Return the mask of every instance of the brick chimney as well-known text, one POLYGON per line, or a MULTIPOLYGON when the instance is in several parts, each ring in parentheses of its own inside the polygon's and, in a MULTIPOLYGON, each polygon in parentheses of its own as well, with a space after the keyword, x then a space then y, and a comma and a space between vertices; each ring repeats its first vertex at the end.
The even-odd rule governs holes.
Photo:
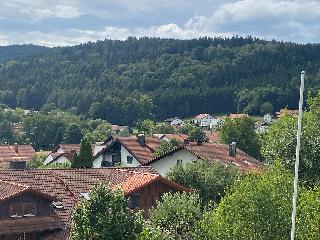
POLYGON ((14 148, 16 153, 20 152, 19 151, 18 145, 19 144, 15 143, 14 148))
POLYGON ((139 134, 137 137, 137 141, 140 145, 144 147, 145 145, 145 135, 143 134, 139 134))
POLYGON ((229 156, 234 157, 236 157, 236 142, 231 142, 233 143, 229 144, 229 156))

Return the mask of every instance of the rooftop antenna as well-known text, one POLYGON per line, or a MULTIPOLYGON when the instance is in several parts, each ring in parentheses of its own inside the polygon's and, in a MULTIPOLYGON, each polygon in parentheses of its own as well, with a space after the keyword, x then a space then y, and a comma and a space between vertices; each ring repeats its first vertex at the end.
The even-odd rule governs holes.
POLYGON ((299 103, 298 127, 297 131, 297 135, 296 156, 295 166, 294 187, 294 191, 292 201, 292 221, 291 236, 291 240, 295 240, 295 229, 296 219, 297 201, 298 193, 297 189, 298 185, 298 177, 300 150, 300 139, 301 135, 302 115, 303 99, 304 85, 305 71, 302 71, 301 74, 300 96, 299 103))

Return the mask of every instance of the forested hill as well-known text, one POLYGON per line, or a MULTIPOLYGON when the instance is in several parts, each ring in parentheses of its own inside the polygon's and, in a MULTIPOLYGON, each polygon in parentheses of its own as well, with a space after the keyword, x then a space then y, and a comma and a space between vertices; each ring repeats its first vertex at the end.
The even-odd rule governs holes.
POLYGON ((24 108, 49 110, 56 107, 96 118, 103 118, 113 123, 128 124, 138 119, 154 117, 160 119, 172 116, 186 117, 200 112, 223 113, 238 111, 245 111, 252 114, 257 114, 271 109, 276 110, 285 106, 294 107, 298 100, 299 74, 302 69, 307 71, 306 88, 316 90, 320 81, 320 45, 302 45, 272 41, 265 41, 257 39, 236 37, 229 39, 218 39, 205 38, 190 40, 182 40, 151 38, 138 39, 130 37, 126 41, 108 40, 68 47, 50 49, 36 56, 0 64, 0 102, 12 107, 19 106, 24 108))
POLYGON ((16 45, 4 46, 0 46, 0 63, 3 63, 13 59, 28 57, 32 57, 49 50, 49 48, 42 46, 38 46, 30 44, 26 45, 27 44, 23 45, 16 45))

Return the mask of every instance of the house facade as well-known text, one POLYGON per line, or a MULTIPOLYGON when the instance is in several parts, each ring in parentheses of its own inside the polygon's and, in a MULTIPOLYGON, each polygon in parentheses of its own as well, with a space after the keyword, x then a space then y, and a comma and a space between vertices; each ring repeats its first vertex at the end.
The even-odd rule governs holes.
POLYGON ((264 122, 270 124, 271 123, 273 119, 273 115, 269 113, 268 113, 264 115, 263 120, 264 122))
MULTIPOLYGON (((69 163, 70 165, 74 152, 78 154, 80 153, 80 144, 59 144, 46 158, 43 163, 45 164, 43 165, 64 164, 69 163)), ((96 143, 98 144, 93 144, 91 145, 92 151, 93 156, 94 156, 105 147, 102 143, 96 143)))
POLYGON ((94 158, 93 165, 95 168, 122 165, 122 166, 135 167, 142 165, 154 157, 154 153, 156 149, 160 146, 161 142, 160 138, 152 137, 146 137, 143 135, 137 136, 139 137, 134 136, 124 137, 113 137, 105 142, 105 148, 100 151, 94 158))
POLYGON ((169 118, 163 121, 166 123, 172 126, 180 126, 184 125, 184 121, 177 117, 173 118, 169 118))
POLYGON ((97 182, 108 183, 111 189, 123 189, 125 197, 130 201, 128 207, 135 211, 138 210, 144 210, 145 212, 155 205, 157 200, 165 193, 170 192, 181 192, 190 190, 167 179, 162 177, 150 167, 139 167, 137 168, 111 168, 89 169, 45 169, 23 170, 6 170, 0 171, 0 185, 1 189, 0 196, 0 240, 15 239, 19 239, 20 235, 24 239, 41 239, 45 240, 54 239, 65 240, 69 238, 72 222, 72 213, 75 206, 81 199, 90 197, 89 193, 92 188, 97 182))
POLYGON ((216 119, 217 119, 217 118, 209 114, 205 113, 206 114, 201 114, 197 115, 194 119, 194 123, 199 126, 202 127, 209 127, 211 122, 216 119))

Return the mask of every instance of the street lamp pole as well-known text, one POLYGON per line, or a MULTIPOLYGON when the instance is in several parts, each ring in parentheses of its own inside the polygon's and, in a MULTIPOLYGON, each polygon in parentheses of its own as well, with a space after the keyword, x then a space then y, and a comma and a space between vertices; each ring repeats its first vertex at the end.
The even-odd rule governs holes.
POLYGON ((301 74, 300 96, 299 103, 298 127, 297 131, 297 135, 296 156, 295 166, 294 187, 294 191, 292 201, 292 223, 291 236, 291 240, 295 240, 296 214, 297 207, 298 187, 298 175, 299 167, 300 149, 301 131, 302 119, 303 95, 304 89, 304 85, 305 71, 302 71, 301 74))

